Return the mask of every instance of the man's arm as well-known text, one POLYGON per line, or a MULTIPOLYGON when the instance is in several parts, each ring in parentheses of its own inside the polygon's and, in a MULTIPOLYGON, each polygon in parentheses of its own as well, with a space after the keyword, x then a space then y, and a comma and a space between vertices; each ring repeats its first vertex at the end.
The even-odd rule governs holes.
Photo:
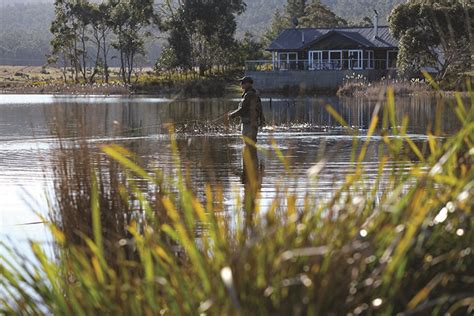
POLYGON ((245 94, 244 98, 240 103, 238 108, 229 114, 229 118, 233 119, 234 118, 241 116, 247 111, 249 110, 250 104, 250 99, 251 99, 248 93, 246 94, 245 94))
POLYGON ((229 113, 228 117, 231 119, 235 118, 239 116, 240 116, 240 115, 242 111, 242 104, 240 103, 238 108, 230 113, 229 113))
POLYGON ((262 103, 260 97, 258 97, 258 102, 259 122, 259 126, 262 127, 265 125, 265 119, 263 111, 262 103))

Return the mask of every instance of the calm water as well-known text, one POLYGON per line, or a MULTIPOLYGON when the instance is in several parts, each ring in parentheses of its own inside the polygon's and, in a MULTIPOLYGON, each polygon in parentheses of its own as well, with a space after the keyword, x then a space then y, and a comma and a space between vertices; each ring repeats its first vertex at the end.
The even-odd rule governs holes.
MULTIPOLYGON (((159 167, 169 170, 173 168, 166 123, 177 122, 179 127, 188 124, 177 136, 182 160, 189 169, 198 195, 202 194, 205 182, 222 186, 230 213, 233 208, 232 202, 235 194, 242 194, 242 142, 235 128, 207 130, 193 127, 193 121, 209 122, 208 126, 216 126, 218 122, 213 121, 238 105, 238 99, 195 99, 180 101, 146 97, 72 97, 37 95, 0 95, 0 241, 10 240, 21 243, 29 239, 45 241, 47 237, 44 225, 35 223, 40 220, 38 214, 46 214, 45 193, 51 185, 52 177, 50 158, 58 146, 51 132, 52 123, 57 120, 66 126, 70 137, 85 136, 93 146, 108 143, 117 143, 130 149, 139 155, 148 169, 159 167)), ((313 192, 321 197, 330 196, 335 183, 343 181, 345 173, 351 166, 352 137, 326 112, 323 105, 330 104, 360 133, 359 139, 363 140, 376 102, 367 99, 324 97, 314 98, 288 99, 276 98, 264 99, 264 111, 269 126, 259 135, 259 145, 271 152, 270 140, 274 140, 279 148, 290 161, 293 177, 289 179, 282 176, 283 165, 275 155, 258 152, 258 164, 262 174, 261 203, 264 207, 267 200, 273 196, 276 185, 283 184, 313 192), (308 170, 318 161, 323 149, 328 161, 317 184, 308 179, 308 170)), ((424 133, 434 125, 438 102, 429 98, 405 98, 397 100, 397 115, 400 119, 406 115, 410 119, 409 132, 417 143, 425 141, 424 133)), ((379 138, 375 137, 371 142, 364 164, 370 178, 377 173, 379 138)), ((450 111, 444 111, 441 123, 444 131, 450 133, 458 128, 457 120, 450 111)), ((410 162, 391 162, 401 168, 410 162)))

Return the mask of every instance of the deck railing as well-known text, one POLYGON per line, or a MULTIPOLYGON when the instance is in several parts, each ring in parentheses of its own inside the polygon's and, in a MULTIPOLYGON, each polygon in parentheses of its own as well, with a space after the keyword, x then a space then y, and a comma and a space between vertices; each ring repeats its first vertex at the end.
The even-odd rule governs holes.
POLYGON ((346 59, 341 60, 324 60, 320 62, 305 60, 292 61, 288 62, 267 60, 251 60, 245 62, 245 67, 247 71, 307 71, 330 70, 370 70, 374 69, 379 70, 387 70, 387 60, 383 59, 370 59, 372 60, 364 59, 362 60, 346 59))

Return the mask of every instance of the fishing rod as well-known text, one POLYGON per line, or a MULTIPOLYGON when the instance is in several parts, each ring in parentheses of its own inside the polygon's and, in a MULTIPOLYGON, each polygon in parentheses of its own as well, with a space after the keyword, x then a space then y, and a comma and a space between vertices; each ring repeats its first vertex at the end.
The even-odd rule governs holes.
POLYGON ((124 132, 128 132, 144 130, 144 129, 162 127, 168 124, 175 125, 186 125, 203 123, 214 124, 226 119, 227 118, 230 111, 226 112, 215 119, 206 121, 196 120, 198 119, 188 120, 184 120, 166 123, 153 124, 134 128, 135 127, 121 129, 116 131, 124 132))
POLYGON ((228 116, 231 111, 227 111, 227 112, 215 119, 209 122, 211 123, 215 123, 219 122, 219 121, 224 119, 228 119, 228 116))

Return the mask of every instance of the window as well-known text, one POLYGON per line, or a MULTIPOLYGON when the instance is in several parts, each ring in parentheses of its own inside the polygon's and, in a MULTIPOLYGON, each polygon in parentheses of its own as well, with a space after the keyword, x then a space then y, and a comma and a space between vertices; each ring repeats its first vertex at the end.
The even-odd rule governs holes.
POLYGON ((366 60, 364 64, 365 64, 366 69, 374 69, 374 51, 372 50, 368 50, 370 51, 366 51, 366 60))
POLYGON ((298 57, 297 53, 291 52, 286 52, 284 53, 279 53, 278 57, 279 65, 279 69, 282 70, 296 70, 297 68, 298 57))
POLYGON ((363 54, 362 50, 349 50, 349 69, 362 69, 363 67, 362 61, 364 59, 362 58, 363 54))
POLYGON ((330 50, 329 53, 329 61, 330 69, 339 70, 342 68, 342 51, 340 50, 330 50))
POLYGON ((312 70, 319 70, 323 69, 323 52, 321 51, 310 51, 309 54, 309 69, 312 70))
POLYGON ((393 50, 389 50, 388 52, 387 50, 387 69, 391 69, 396 68, 398 51, 393 50))

